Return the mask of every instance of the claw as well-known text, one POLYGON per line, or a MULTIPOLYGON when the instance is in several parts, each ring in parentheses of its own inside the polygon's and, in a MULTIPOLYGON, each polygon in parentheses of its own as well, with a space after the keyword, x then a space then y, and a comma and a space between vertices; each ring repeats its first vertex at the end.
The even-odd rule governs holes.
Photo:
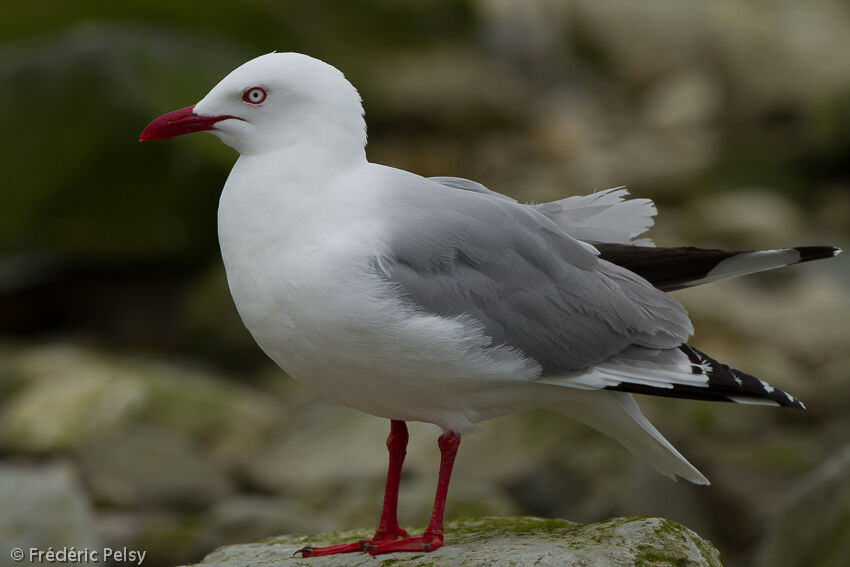
POLYGON ((309 557, 313 555, 313 548, 309 546, 299 549, 293 553, 293 557, 300 553, 302 554, 302 558, 305 557, 309 557))

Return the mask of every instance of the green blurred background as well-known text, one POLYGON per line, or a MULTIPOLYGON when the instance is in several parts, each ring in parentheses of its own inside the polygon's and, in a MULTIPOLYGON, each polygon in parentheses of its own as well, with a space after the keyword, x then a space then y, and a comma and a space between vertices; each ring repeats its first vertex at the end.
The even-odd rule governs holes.
MULTIPOLYGON (((274 50, 305 52, 339 67, 362 93, 367 116, 370 160, 424 174, 466 176, 523 201, 542 201, 624 184, 637 196, 654 198, 661 212, 652 233, 659 244, 754 248, 815 244, 845 245, 850 241, 850 4, 837 2, 530 0, 303 2, 28 2, 6 6, 0 28, 0 382, 0 523, 0 546, 113 545, 149 550, 146 566, 172 565, 201 558, 216 546, 285 532, 371 526, 377 519, 384 472, 386 423, 317 399, 270 365, 242 327, 229 298, 217 248, 215 218, 218 194, 236 155, 211 136, 191 136, 164 143, 137 143, 138 133, 153 117, 198 101, 219 79, 245 60, 274 50)), ((698 328, 693 343, 716 357, 791 391, 808 403, 808 412, 641 398, 640 403, 671 441, 714 482, 710 489, 669 482, 607 439, 552 414, 537 413, 494 420, 464 442, 450 496, 449 515, 535 514, 588 522, 622 514, 659 514, 681 522, 717 544, 727 565, 850 565, 850 267, 846 257, 678 293, 698 328)), ((438 465, 433 426, 416 426, 404 479, 401 519, 407 526, 426 522, 438 465)))

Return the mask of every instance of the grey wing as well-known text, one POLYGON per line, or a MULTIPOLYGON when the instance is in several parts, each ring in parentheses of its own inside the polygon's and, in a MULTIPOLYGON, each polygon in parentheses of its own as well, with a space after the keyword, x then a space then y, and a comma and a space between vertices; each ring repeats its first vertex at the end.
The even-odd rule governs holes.
POLYGON ((396 216, 391 220, 390 251, 382 266, 383 274, 417 308, 444 317, 472 317, 480 322, 493 344, 512 347, 537 361, 546 376, 589 367, 634 344, 656 348, 672 348, 684 342, 693 330, 682 305, 629 271, 597 258, 593 248, 565 234, 554 222, 528 206, 467 191, 449 191, 423 187, 406 196, 408 206, 396 209, 396 216))
POLYGON ((428 179, 436 182, 448 187, 458 189, 475 192, 499 199, 516 202, 513 198, 491 190, 482 184, 465 178, 442 176, 437 177, 429 177, 428 179))

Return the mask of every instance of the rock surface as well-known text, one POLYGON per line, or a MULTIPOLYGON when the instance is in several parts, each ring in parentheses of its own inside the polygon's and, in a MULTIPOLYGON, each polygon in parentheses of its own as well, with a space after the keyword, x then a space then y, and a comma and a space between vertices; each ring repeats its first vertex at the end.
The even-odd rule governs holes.
POLYGON ((199 445, 173 431, 146 426, 136 426, 98 439, 82 448, 80 459, 83 476, 97 502, 106 506, 141 509, 154 507, 193 510, 201 510, 230 494, 233 489, 225 467, 203 451, 199 445))
POLYGON ((604 522, 583 525, 566 521, 525 517, 508 518, 463 519, 450 522, 446 530, 447 545, 430 554, 420 553, 390 554, 374 558, 356 555, 343 555, 304 559, 293 556, 294 551, 306 545, 325 545, 369 537, 369 532, 360 530, 318 535, 293 535, 271 538, 262 542, 224 547, 207 556, 200 564, 209 567, 233 567, 267 565, 305 565, 326 567, 361 564, 456 567, 486 565, 490 567, 525 565, 550 566, 721 566, 719 554, 713 546, 690 530, 672 521, 654 517, 615 518, 604 522))
POLYGON ((152 425, 195 439, 217 455, 234 457, 249 450, 273 423, 273 417, 280 408, 266 396, 215 373, 185 365, 125 356, 116 356, 67 344, 56 344, 14 349, 3 358, 5 375, 13 385, 0 402, 0 450, 32 454, 78 450, 124 429, 138 425, 152 425))
MULTIPOLYGON (((25 550, 71 547, 79 549, 99 547, 100 542, 93 528, 94 518, 92 508, 85 492, 67 463, 56 462, 39 465, 25 465, 0 463, 0 552, 0 565, 5 565, 13 549, 18 548, 25 550)), ((64 565, 78 565, 78 562, 68 562, 64 565)))

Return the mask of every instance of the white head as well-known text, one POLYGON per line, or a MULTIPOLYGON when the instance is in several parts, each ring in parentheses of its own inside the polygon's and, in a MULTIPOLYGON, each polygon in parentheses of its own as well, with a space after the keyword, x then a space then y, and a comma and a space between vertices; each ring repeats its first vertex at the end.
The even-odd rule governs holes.
POLYGON ((153 121, 142 133, 141 140, 168 138, 195 131, 208 131, 244 155, 257 155, 296 145, 311 147, 318 151, 332 152, 338 159, 349 153, 354 157, 365 156, 366 130, 361 100, 357 91, 339 70, 317 59, 299 53, 271 53, 251 60, 234 70, 220 82, 196 105, 167 114, 153 121))

